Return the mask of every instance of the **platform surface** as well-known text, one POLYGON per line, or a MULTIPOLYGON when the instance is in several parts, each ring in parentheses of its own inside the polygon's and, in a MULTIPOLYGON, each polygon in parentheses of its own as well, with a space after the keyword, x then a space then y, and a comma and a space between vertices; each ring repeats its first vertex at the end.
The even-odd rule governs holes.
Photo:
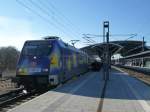
POLYGON ((147 85, 137 79, 130 76, 127 75, 129 74, 122 72, 112 72, 110 79, 110 81, 108 81, 106 89, 105 98, 104 97, 102 112, 150 112, 150 86, 147 85))
POLYGON ((100 72, 89 72, 75 80, 71 81, 64 85, 53 90, 51 90, 44 94, 34 99, 24 103, 18 106, 13 109, 9 110, 9 112, 150 112, 150 87, 146 85, 138 80, 129 76, 127 74, 113 69, 111 72, 110 79, 107 83, 106 89, 105 93, 104 98, 101 98, 103 92, 104 82, 102 78, 102 71, 100 72))

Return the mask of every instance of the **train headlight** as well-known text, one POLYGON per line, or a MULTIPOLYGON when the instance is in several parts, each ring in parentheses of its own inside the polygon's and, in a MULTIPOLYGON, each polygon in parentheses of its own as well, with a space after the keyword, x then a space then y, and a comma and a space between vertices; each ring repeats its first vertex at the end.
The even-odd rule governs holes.
POLYGON ((23 72, 23 70, 24 69, 20 68, 19 67, 18 72, 23 72))
POLYGON ((26 75, 27 73, 27 69, 23 68, 19 68, 17 72, 18 73, 21 75, 26 75))

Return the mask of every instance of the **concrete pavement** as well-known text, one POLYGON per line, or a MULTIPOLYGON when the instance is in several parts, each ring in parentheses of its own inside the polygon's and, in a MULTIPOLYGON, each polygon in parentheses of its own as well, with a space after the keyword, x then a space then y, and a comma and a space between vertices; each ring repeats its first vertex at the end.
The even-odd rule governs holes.
POLYGON ((102 72, 89 72, 75 80, 71 81, 64 85, 55 89, 51 90, 48 92, 28 102, 26 102, 17 107, 13 109, 9 110, 9 112, 150 112, 150 87, 146 85, 140 81, 132 77, 128 76, 128 74, 113 69, 111 72, 110 79, 107 83, 104 98, 101 98, 103 92, 104 82, 102 79, 102 72))

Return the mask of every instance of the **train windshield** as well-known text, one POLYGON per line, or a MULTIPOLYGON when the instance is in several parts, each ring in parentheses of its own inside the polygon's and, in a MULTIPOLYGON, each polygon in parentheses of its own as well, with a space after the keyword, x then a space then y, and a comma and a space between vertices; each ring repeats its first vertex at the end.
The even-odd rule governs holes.
POLYGON ((51 49, 51 45, 45 42, 46 43, 42 42, 30 42, 26 43, 23 49, 23 50, 22 54, 25 55, 42 55, 46 56, 50 54, 51 49))

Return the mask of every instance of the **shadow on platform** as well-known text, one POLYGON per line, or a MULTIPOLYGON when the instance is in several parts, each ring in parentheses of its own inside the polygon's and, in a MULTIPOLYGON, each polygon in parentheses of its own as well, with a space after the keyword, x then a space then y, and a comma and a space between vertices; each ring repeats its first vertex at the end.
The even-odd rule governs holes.
MULTIPOLYGON (((140 100, 150 100, 150 87, 147 85, 146 85, 140 81, 132 77, 113 69, 111 71, 110 79, 107 83, 105 94, 104 98, 111 99, 117 99, 132 100, 136 100, 138 99, 137 98, 134 93, 135 91, 140 97, 140 99, 137 100, 140 100), (128 86, 132 86, 133 90, 130 90, 132 89, 128 86)), ((69 94, 73 95, 77 95, 87 97, 97 98, 101 98, 104 84, 104 82, 102 79, 102 72, 91 72, 91 76, 92 75, 94 76, 89 80, 82 86, 76 91, 72 93, 70 93, 70 90, 74 88, 78 85, 83 81, 85 77, 84 76, 78 79, 77 80, 63 86, 57 89, 52 90, 52 91, 69 94)))

